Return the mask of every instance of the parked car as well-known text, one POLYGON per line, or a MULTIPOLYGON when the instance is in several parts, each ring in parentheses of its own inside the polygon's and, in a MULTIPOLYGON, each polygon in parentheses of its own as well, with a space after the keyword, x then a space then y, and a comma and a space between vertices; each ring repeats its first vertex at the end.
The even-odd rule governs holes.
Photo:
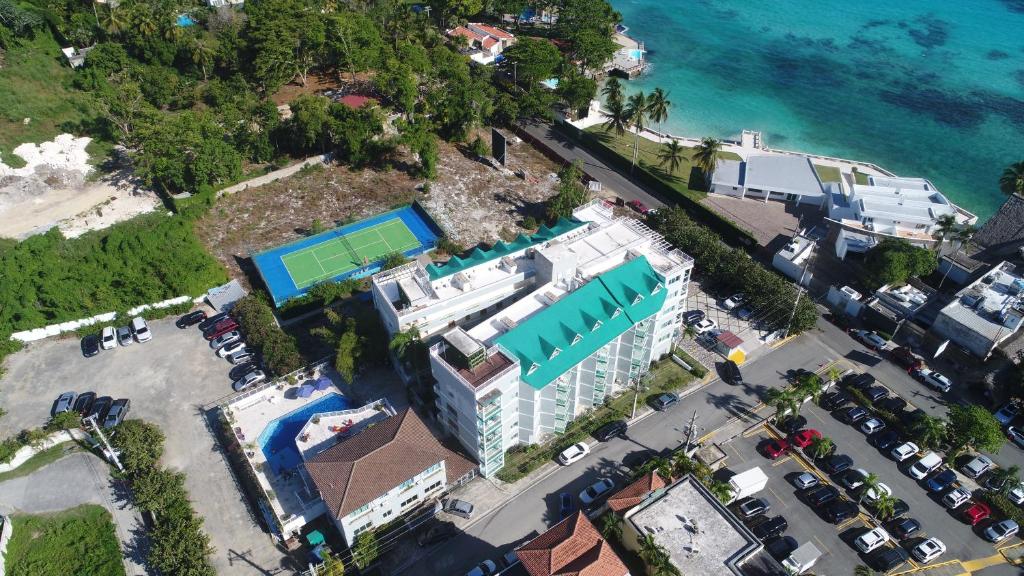
POLYGON ((890 352, 890 356, 893 361, 903 367, 908 369, 908 371, 920 368, 924 365, 923 360, 921 357, 915 354, 908 348, 903 346, 899 346, 890 352))
POLYGON ((922 480, 936 469, 942 464, 942 460, 940 456, 934 452, 929 451, 916 462, 908 469, 908 475, 917 480, 922 480))
POLYGON ((512 551, 507 552, 502 556, 501 560, 504 568, 509 568, 519 563, 519 559, 515 550, 510 550, 512 551))
POLYGON ((826 460, 822 467, 825 472, 831 475, 835 475, 852 467, 853 459, 846 455, 833 455, 826 460))
POLYGON ((868 417, 869 413, 863 407, 857 406, 853 406, 837 412, 837 416, 840 420, 849 424, 856 424, 868 417))
POLYGON ((843 406, 851 401, 851 398, 845 393, 840 391, 829 393, 822 397, 820 404, 822 408, 829 411, 833 411, 843 406))
POLYGON ((1010 440, 1020 447, 1024 449, 1024 434, 1016 427, 1011 426, 1007 428, 1007 435, 1010 440))
POLYGON ((900 439, 898 432, 891 430, 885 430, 880 433, 871 436, 867 441, 882 451, 889 450, 899 443, 900 439))
POLYGON ((219 322, 229 317, 229 314, 225 312, 222 312, 209 317, 202 321, 198 324, 198 328, 201 332, 205 332, 214 326, 219 322))
POLYGON ((820 432, 814 429, 803 429, 792 435, 790 441, 793 445, 799 448, 804 448, 812 444, 813 440, 822 437, 820 432))
POLYGON ((876 380, 874 376, 869 373, 853 373, 846 376, 841 380, 841 384, 845 387, 859 390, 863 392, 875 384, 876 380))
POLYGON ((226 330, 235 330, 239 326, 236 320, 230 317, 228 317, 219 321, 203 332, 204 335, 216 332, 222 332, 226 330))
POLYGON ((100 353, 100 338, 95 334, 89 334, 82 338, 81 343, 81 349, 84 357, 93 357, 100 353))
POLYGON ((982 532, 985 539, 991 542, 996 543, 1000 542, 1017 534, 1019 530, 1019 526, 1015 520, 1006 519, 991 525, 982 532))
POLYGON ((247 363, 255 359, 255 355, 247 349, 243 347, 241 350, 226 356, 227 359, 231 364, 235 365, 243 363, 247 363))
POLYGON ((111 350, 117 347, 117 342, 116 333, 113 327, 107 326, 102 329, 100 339, 100 345, 103 350, 111 350))
POLYGON ((754 310, 752 306, 748 305, 743 305, 736 313, 737 317, 742 320, 746 321, 754 316, 754 310))
POLYGON ((639 200, 631 200, 626 203, 626 205, 636 212, 644 215, 649 214, 650 210, 644 203, 639 200))
POLYGON ((118 342, 120 346, 127 346, 131 345, 134 341, 130 328, 127 326, 122 326, 117 328, 116 333, 118 342))
POLYGON ((197 310, 188 313, 180 317, 175 323, 176 327, 180 329, 183 329, 201 322, 207 318, 206 312, 201 310, 197 310))
POLYGON ((911 518, 901 518, 891 523, 889 530, 890 534, 901 540, 906 539, 919 532, 921 528, 921 524, 918 520, 911 518))
POLYGON ((794 551, 798 548, 798 543, 794 538, 786 536, 774 537, 776 538, 767 539, 764 543, 765 550, 775 559, 780 561, 788 557, 794 551))
POLYGON ((728 360, 723 363, 722 377, 728 383, 734 385, 743 385, 743 378, 739 367, 735 361, 731 360, 728 360))
POLYGON ((707 333, 712 330, 717 329, 718 325, 716 321, 711 319, 706 318, 696 323, 693 327, 698 334, 703 334, 707 333))
POLYGON ((872 417, 862 422, 859 428, 862 433, 866 435, 872 435, 885 429, 886 425, 882 420, 872 417))
POLYGON ((229 373, 229 378, 232 380, 237 380, 247 373, 259 368, 258 364, 253 360, 239 364, 232 367, 229 373))
POLYGON ((571 494, 564 492, 559 494, 559 516, 560 520, 563 520, 571 515, 575 512, 575 503, 571 494))
POLYGON ((838 524, 855 517, 859 514, 859 506, 855 503, 845 499, 841 499, 828 504, 825 508, 823 512, 826 519, 833 524, 838 524))
POLYGON ((942 501, 943 505, 950 509, 955 509, 969 501, 971 497, 970 492, 963 488, 957 488, 952 490, 943 496, 942 501))
POLYGON ((870 349, 878 351, 886 349, 887 341, 875 332, 874 331, 860 330, 852 330, 850 335, 870 349))
POLYGON ((1019 405, 1015 403, 1008 403, 1003 406, 997 411, 994 414, 995 419, 1003 426, 1010 424, 1019 413, 1020 409, 1019 405))
POLYGON ((928 479, 926 483, 927 489, 931 492, 942 492, 949 488, 956 480, 956 473, 950 469, 945 469, 928 479))
POLYGON ((970 478, 976 479, 994 467, 993 461, 988 457, 984 455, 978 455, 967 463, 961 469, 964 474, 970 478))
POLYGON ((614 482, 608 478, 602 478, 581 492, 579 496, 580 500, 584 505, 589 506, 602 497, 608 494, 614 487, 614 482))
POLYGON ((678 403, 679 399, 678 395, 671 393, 665 393, 656 397, 651 400, 651 406, 656 410, 663 411, 678 403))
POLYGON ((586 443, 580 442, 567 448, 560 453, 557 460, 563 465, 567 466, 572 464, 581 459, 590 453, 589 447, 586 443))
POLYGON ((778 458, 790 449, 789 442, 783 439, 779 439, 771 441, 765 445, 764 450, 765 456, 773 460, 778 458))
POLYGON ((762 498, 747 497, 741 500, 737 503, 737 509, 741 518, 748 519, 758 515, 767 513, 771 508, 769 502, 762 498))
POLYGON ((897 462, 902 462, 917 454, 919 450, 918 446, 912 442, 905 442, 892 450, 890 454, 897 462))
POLYGON ((417 544, 421 547, 432 545, 448 540, 460 532, 452 522, 440 522, 432 525, 417 536, 417 544))
POLYGON ((776 423, 777 428, 788 435, 792 435, 807 426, 807 419, 801 415, 790 415, 784 417, 782 420, 776 423))
POLYGON ((800 490, 807 490, 820 484, 819 478, 810 472, 803 472, 793 478, 793 485, 800 490))
POLYGON ((212 349, 218 349, 228 344, 235 342, 241 338, 241 333, 237 331, 233 331, 222 334, 209 342, 212 349))
POLYGON ((244 341, 240 340, 237 340, 233 342, 225 345, 218 349, 217 348, 216 354, 220 357, 225 358, 230 355, 240 352, 246 349, 246 345, 244 341))
POLYGON ((444 500, 443 505, 443 510, 448 513, 454 515, 467 519, 471 519, 473 514, 474 508, 473 504, 467 501, 453 498, 444 500))
POLYGON ((820 507, 839 498, 841 493, 835 487, 828 485, 821 485, 813 489, 805 494, 805 498, 808 504, 815 508, 820 507))
POLYGON ((990 517, 991 515, 991 510, 986 504, 979 502, 975 502, 964 511, 963 514, 964 519, 973 526, 990 517))
POLYGON ((75 401, 72 409, 83 416, 87 415, 90 411, 93 404, 96 398, 96 394, 93 392, 86 392, 79 395, 75 401))
POLYGON ((152 339, 152 334, 145 319, 141 317, 136 317, 131 320, 130 327, 135 340, 141 343, 147 342, 152 339))
POLYGON ((69 391, 59 395, 57 399, 55 400, 51 414, 53 416, 72 410, 77 396, 75 392, 69 391))
POLYGON ((605 442, 615 437, 620 437, 625 435, 628 429, 628 423, 624 420, 617 420, 606 424, 597 429, 594 433, 594 437, 601 442, 605 442))
POLYGON ((238 331, 233 328, 230 329, 218 330, 214 330, 204 333, 204 338, 209 341, 215 340, 225 334, 238 331))
POLYGON ((778 536, 785 532, 788 528, 788 521, 782 516, 776 516, 753 527, 751 531, 758 539, 762 540, 778 536))
POLYGON ((739 306, 747 301, 747 298, 745 294, 740 292, 730 296, 723 301, 723 307, 727 310, 732 310, 739 306))
POLYGON ((865 479, 869 474, 865 469, 849 469, 838 477, 837 481, 840 485, 849 490, 855 489, 863 485, 865 479))
POLYGON ((863 553, 867 554, 882 546, 890 540, 889 534, 882 527, 877 527, 866 532, 857 537, 854 542, 855 547, 863 553))
POLYGON ((488 559, 482 562, 467 573, 466 576, 491 576, 497 573, 498 569, 496 564, 492 560, 488 559))
POLYGON ((946 547, 939 538, 932 537, 922 542, 913 548, 911 552, 912 556, 921 563, 927 564, 939 556, 946 552, 946 547))
POLYGON ((108 396, 104 396, 96 399, 91 407, 89 413, 85 416, 95 416, 96 425, 102 425, 110 409, 113 402, 112 398, 108 396))
POLYGON ((232 387, 234 391, 239 392, 262 382, 266 379, 265 373, 258 369, 247 373, 233 383, 232 387))
POLYGON ((873 403, 875 403, 887 397, 889 393, 887 389, 882 386, 873 386, 864 392, 865 396, 873 403))
POLYGON ((907 401, 897 396, 893 396, 884 398, 874 403, 877 408, 896 414, 904 410, 907 405, 907 401))
POLYGON ((114 401, 112 404, 110 409, 103 421, 103 429, 111 429, 119 425, 126 417, 130 409, 130 400, 122 398, 114 401))
POLYGON ((927 386, 944 393, 948 392, 952 387, 951 381, 946 377, 940 373, 926 368, 922 368, 911 372, 914 377, 927 386))
POLYGON ((887 496, 892 496, 892 490, 886 483, 879 482, 876 486, 865 489, 862 495, 864 502, 868 504, 872 504, 878 500, 883 494, 887 496))
MULTIPOLYGON (((891 515, 887 515, 885 519, 897 519, 909 512, 909 505, 901 499, 896 499, 893 505, 893 509, 891 515)), ((865 501, 865 506, 873 513, 877 514, 879 510, 875 509, 873 501, 865 501)))
POLYGON ((1007 493, 1007 497, 1010 501, 1019 506, 1024 505, 1024 483, 1022 483, 1017 486, 1010 489, 1007 493))
POLYGON ((868 559, 868 564, 873 569, 885 573, 905 563, 909 557, 908 553, 901 547, 888 547, 874 552, 868 559))
POLYGON ((688 326, 692 326, 705 319, 707 314, 701 310, 690 310, 683 315, 684 321, 688 326))

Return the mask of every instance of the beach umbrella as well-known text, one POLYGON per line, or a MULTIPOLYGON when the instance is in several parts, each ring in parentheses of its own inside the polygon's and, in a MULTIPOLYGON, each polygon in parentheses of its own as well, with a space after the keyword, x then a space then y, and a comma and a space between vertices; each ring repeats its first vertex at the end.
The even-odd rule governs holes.
POLYGON ((321 376, 316 380, 315 385, 315 389, 318 391, 326 390, 328 388, 332 385, 332 381, 326 376, 321 376))
POLYGON ((315 389, 314 385, 306 383, 302 385, 299 389, 297 395, 302 398, 311 396, 315 389))

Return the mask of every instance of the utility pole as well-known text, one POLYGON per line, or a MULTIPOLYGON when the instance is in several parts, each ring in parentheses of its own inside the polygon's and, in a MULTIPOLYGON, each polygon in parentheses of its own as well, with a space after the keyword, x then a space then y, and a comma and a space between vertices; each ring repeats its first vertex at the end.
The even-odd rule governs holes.
POLYGON ((101 426, 98 425, 96 421, 96 415, 92 414, 84 419, 83 422, 88 423, 99 437, 104 447, 104 453, 108 459, 116 465, 119 471, 124 471, 124 467, 120 462, 116 452, 112 447, 102 430, 101 426))
POLYGON ((688 456, 688 453, 690 448, 692 436, 696 429, 695 425, 697 417, 697 412, 695 409, 691 418, 690 423, 686 429, 686 441, 683 453, 688 456))
POLYGON ((633 379, 635 386, 635 391, 630 420, 634 420, 637 403, 637 401, 640 391, 640 381, 638 377, 633 379))
POLYGON ((785 331, 783 335, 783 339, 788 337, 791 327, 799 302, 804 291, 803 287, 798 284, 797 286, 798 292, 797 296, 794 302, 793 308, 787 322, 785 331))

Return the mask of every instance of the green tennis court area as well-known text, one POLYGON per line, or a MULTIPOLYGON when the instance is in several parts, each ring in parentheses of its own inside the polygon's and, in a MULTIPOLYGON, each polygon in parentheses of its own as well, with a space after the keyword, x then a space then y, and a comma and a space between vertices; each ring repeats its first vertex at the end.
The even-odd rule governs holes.
POLYGON ((302 289, 322 281, 371 264, 391 252, 401 253, 420 246, 420 242, 401 219, 395 218, 367 228, 338 236, 321 243, 281 256, 282 261, 296 287, 302 289))

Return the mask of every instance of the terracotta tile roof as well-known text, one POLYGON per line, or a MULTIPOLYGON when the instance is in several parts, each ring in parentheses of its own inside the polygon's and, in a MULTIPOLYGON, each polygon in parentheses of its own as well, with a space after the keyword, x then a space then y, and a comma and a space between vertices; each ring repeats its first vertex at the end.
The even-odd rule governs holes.
POLYGON ((655 472, 649 472, 607 499, 607 504, 610 509, 615 512, 622 512, 630 509, 641 503, 647 495, 656 490, 667 487, 666 482, 655 472))
POLYGON ((489 49, 500 42, 500 40, 496 38, 492 37, 487 37, 480 43, 484 49, 489 49))
POLYGON ((375 99, 371 97, 363 95, 349 94, 339 99, 338 102, 351 108, 358 109, 368 102, 376 103, 375 99))
POLYGON ((461 36, 466 38, 471 43, 474 41, 480 41, 485 37, 482 35, 474 32, 463 26, 459 26, 449 31, 448 30, 447 35, 452 36, 461 36))
POLYGON ((505 30, 484 24, 478 23, 470 23, 471 26, 476 28, 491 36, 501 39, 514 39, 513 35, 505 30))
POLYGON ((730 349, 738 347, 743 344, 743 340, 730 331, 726 330, 718 334, 717 340, 730 349))
POLYGON ((444 459, 448 483, 456 481, 475 467, 474 463, 437 439, 415 413, 407 409, 316 455, 304 464, 328 507, 337 517, 341 518, 444 459))
POLYGON ((517 555, 524 567, 531 576, 626 576, 629 571, 586 516, 581 511, 576 514, 560 522, 546 532, 517 549, 517 555))

